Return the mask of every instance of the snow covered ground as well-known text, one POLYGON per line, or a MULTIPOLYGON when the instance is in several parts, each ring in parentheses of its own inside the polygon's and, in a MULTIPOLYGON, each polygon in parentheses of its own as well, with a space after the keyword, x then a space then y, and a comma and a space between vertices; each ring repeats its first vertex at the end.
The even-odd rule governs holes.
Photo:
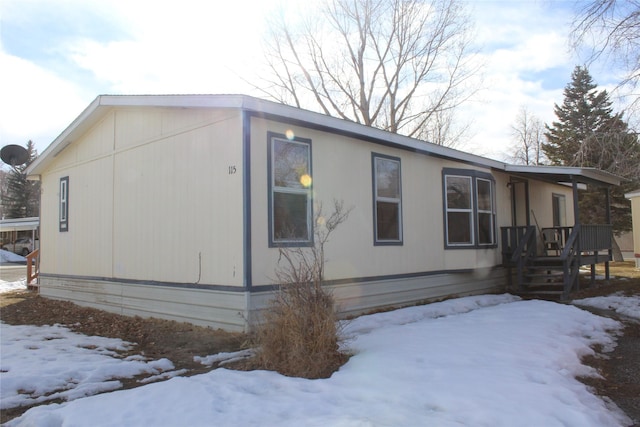
POLYGON ((0 280, 0 294, 9 292, 26 290, 27 288, 26 281, 26 277, 20 280, 11 282, 12 281, 6 281, 0 280))
POLYGON ((0 249, 0 263, 26 263, 26 258, 12 252, 6 250, 0 249))
POLYGON ((142 373, 158 375, 175 368, 169 360, 147 361, 143 356, 132 356, 124 358, 118 356, 133 347, 133 344, 116 339, 78 334, 58 325, 50 326, 35 326, 25 325, 13 326, 0 323, 2 335, 0 346, 2 357, 0 361, 0 409, 36 404, 57 399, 72 400, 123 387, 118 378, 129 378, 142 373))
POLYGON ((632 422, 612 404, 593 394, 575 376, 597 374, 579 359, 594 352, 590 346, 598 343, 611 350, 621 323, 597 316, 574 306, 542 301, 522 301, 510 294, 462 298, 357 318, 347 325, 348 347, 354 357, 329 379, 313 380, 286 377, 267 371, 243 372, 221 369, 190 377, 178 377, 132 389, 79 398, 78 394, 90 395, 108 381, 107 376, 142 369, 170 370, 169 361, 111 360, 110 352, 128 343, 78 336, 58 327, 43 329, 2 325, 2 357, 1 361, 2 399, 15 403, 21 393, 52 381, 57 371, 59 381, 74 378, 65 397, 74 400, 35 407, 7 426, 60 426, 64 425, 127 426, 419 426, 625 426, 632 422), (84 380, 91 377, 104 379, 95 384, 84 380), (15 376, 21 380, 5 381, 15 376))
POLYGON ((594 297, 577 300, 573 300, 572 303, 579 306, 587 306, 601 309, 612 310, 624 316, 640 319, 640 296, 627 297, 621 292, 620 292, 604 297, 594 297))

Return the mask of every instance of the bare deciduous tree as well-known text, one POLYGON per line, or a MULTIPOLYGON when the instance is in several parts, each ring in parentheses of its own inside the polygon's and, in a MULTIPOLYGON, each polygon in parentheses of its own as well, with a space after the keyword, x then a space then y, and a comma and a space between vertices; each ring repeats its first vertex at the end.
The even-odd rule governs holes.
POLYGON ((522 107, 516 119, 516 123, 511 126, 512 136, 515 144, 512 151, 512 159, 516 164, 535 165, 543 164, 544 156, 542 149, 542 144, 544 140, 544 126, 540 120, 525 107, 522 107))
MULTIPOLYGON (((266 59, 273 76, 267 79, 268 86, 261 89, 266 95, 280 102, 303 108, 317 109, 325 114, 414 137, 424 136, 426 128, 435 126, 444 117, 451 117, 451 111, 473 95, 478 89, 478 83, 471 85, 471 79, 479 74, 480 66, 471 51, 471 30, 469 18, 458 0, 324 0, 320 10, 296 25, 283 15, 271 22, 271 33, 266 50, 266 59)), ((431 129, 427 134, 437 134, 431 129)))
POLYGON ((582 6, 572 24, 571 37, 573 48, 577 50, 581 47, 591 47, 592 51, 590 61, 594 61, 604 55, 624 68, 627 73, 620 83, 620 86, 629 86, 635 94, 635 99, 632 104, 638 105, 637 89, 640 82, 640 0, 593 0, 586 3, 580 3, 582 6))

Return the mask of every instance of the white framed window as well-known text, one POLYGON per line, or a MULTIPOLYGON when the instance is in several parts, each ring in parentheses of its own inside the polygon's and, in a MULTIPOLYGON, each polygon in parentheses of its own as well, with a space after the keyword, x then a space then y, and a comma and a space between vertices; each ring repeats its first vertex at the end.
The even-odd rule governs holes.
POLYGON ((402 230, 402 207, 401 174, 401 163, 399 158, 372 153, 373 195, 374 205, 373 209, 374 221, 374 245, 397 245, 402 244, 403 239, 402 230))
POLYGON ((443 173, 443 195, 445 231, 445 248, 469 248, 496 247, 496 224, 495 181, 490 174, 474 170, 454 169, 444 168, 443 173))
POLYGON ((478 241, 478 245, 491 245, 495 244, 495 234, 494 230, 495 218, 494 220, 495 212, 492 181, 487 179, 477 178, 476 183, 477 215, 478 241))
POLYGON ((298 138, 287 139, 285 135, 269 133, 268 137, 269 155, 268 159, 269 189, 269 246, 307 246, 313 243, 312 215, 311 140, 298 138))
POLYGON ((59 231, 63 232, 68 231, 69 227, 69 220, 68 216, 69 212, 69 176, 64 177, 60 178, 59 191, 59 231))
POLYGON ((472 177, 464 176, 447 175, 445 178, 446 194, 445 192, 446 220, 446 235, 447 245, 472 245, 474 241, 473 203, 472 196, 472 177))

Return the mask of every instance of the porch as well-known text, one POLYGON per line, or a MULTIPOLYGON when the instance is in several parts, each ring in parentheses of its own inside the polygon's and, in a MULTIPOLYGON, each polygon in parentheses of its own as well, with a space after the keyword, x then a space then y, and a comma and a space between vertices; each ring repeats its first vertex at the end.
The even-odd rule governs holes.
POLYGON ((595 283, 595 265, 601 263, 605 263, 605 280, 609 280, 609 263, 612 259, 612 225, 598 225, 578 224, 572 227, 554 227, 539 229, 533 226, 501 227, 501 236, 503 264, 508 270, 508 286, 513 292, 524 295, 531 294, 550 298, 567 299, 570 292, 580 288, 580 267, 587 265, 591 266, 590 285, 595 283))
POLYGON ((520 294, 531 294, 552 298, 567 299, 570 292, 580 287, 580 268, 589 264, 591 268, 590 284, 595 283, 595 265, 605 263, 605 279, 609 281, 609 263, 612 259, 613 249, 613 231, 611 216, 611 187, 620 185, 620 178, 609 173, 591 168, 536 166, 514 166, 507 169, 513 174, 510 181, 512 207, 512 227, 501 227, 501 242, 503 265, 508 269, 509 289, 520 294), (596 188, 602 190, 604 213, 601 224, 582 224, 580 218, 579 189, 596 188), (569 195, 556 194, 542 206, 538 201, 537 209, 544 210, 540 224, 531 204, 529 180, 544 181, 571 189, 569 195), (573 225, 569 226, 571 218, 563 214, 567 210, 565 203, 573 208, 573 225))

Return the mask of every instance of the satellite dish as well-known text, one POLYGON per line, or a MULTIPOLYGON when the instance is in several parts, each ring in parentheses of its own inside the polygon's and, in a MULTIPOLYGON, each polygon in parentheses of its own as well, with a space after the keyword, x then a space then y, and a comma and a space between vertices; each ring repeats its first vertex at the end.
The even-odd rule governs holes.
POLYGON ((0 151, 0 157, 2 161, 9 165, 13 166, 20 165, 26 163, 29 157, 28 152, 24 147, 17 145, 5 145, 0 151))

